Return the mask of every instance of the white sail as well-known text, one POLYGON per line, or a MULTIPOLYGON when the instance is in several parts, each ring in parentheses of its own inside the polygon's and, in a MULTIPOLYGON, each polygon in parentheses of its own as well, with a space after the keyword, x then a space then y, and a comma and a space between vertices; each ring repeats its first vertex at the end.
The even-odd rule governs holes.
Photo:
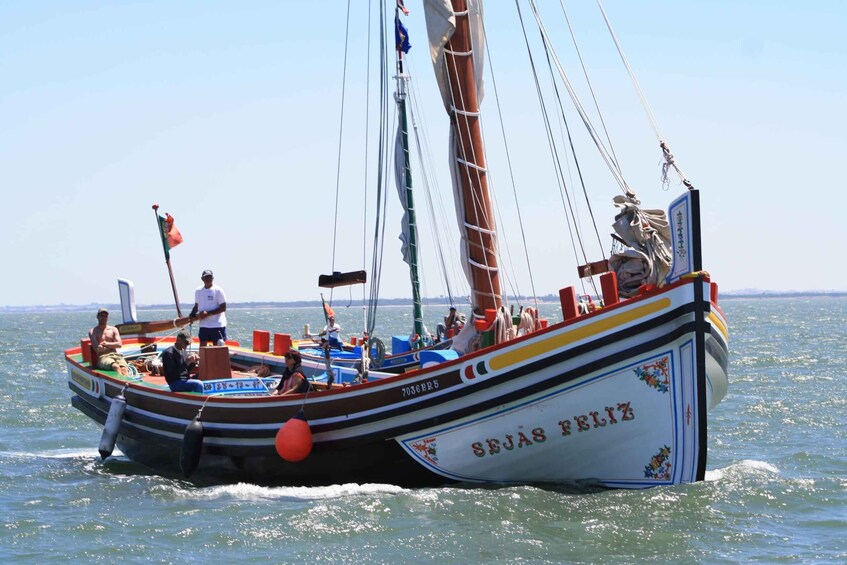
MULTIPOLYGON (((424 0, 424 6, 426 23, 431 56, 435 71, 436 78, 445 108, 450 113, 452 103, 444 55, 444 48, 455 30, 455 18, 451 0, 424 0)), ((483 14, 482 0, 468 0, 467 4, 468 8, 471 31, 471 38, 474 54, 474 63, 478 101, 482 102, 483 97, 483 75, 485 44, 484 39, 483 14)))

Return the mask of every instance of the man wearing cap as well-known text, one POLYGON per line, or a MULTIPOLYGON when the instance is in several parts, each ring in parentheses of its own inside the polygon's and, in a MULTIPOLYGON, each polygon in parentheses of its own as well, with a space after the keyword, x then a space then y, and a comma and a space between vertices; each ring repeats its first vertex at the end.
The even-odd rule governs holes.
POLYGON ((199 339, 201 346, 209 342, 218 345, 222 345, 227 341, 226 326, 226 299, 223 289, 214 283, 214 276, 211 270, 204 270, 201 275, 202 285, 195 290, 195 303, 190 315, 191 319, 200 319, 199 339))
POLYGON ((164 350, 161 354, 163 373, 172 392, 203 392, 203 383, 199 380, 190 378, 191 373, 197 368, 198 357, 194 354, 188 354, 187 349, 190 343, 190 336, 184 332, 178 332, 174 345, 164 350))
POLYGON ((98 359, 97 368, 103 370, 113 370, 124 376, 128 375, 127 363, 123 356, 116 351, 121 347, 122 343, 119 331, 116 327, 108 325, 108 319, 109 313, 106 308, 100 308, 97 313, 98 324, 90 330, 89 337, 92 348, 96 351, 98 359))

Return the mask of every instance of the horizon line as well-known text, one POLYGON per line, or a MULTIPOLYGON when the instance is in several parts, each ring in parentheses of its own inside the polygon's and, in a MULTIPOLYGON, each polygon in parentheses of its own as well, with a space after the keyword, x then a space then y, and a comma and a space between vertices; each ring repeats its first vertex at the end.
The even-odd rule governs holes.
MULTIPOLYGON (((761 290, 722 291, 718 296, 729 299, 804 296, 847 296, 847 290, 799 290, 783 291, 761 290)), ((120 303, 104 303, 70 304, 60 303, 58 304, 8 305, 0 306, 0 312, 5 311, 44 309, 66 309, 79 310, 100 307, 107 307, 120 311, 120 303)), ((260 306, 319 307, 323 303, 319 300, 289 300, 285 301, 267 300, 236 302, 228 303, 228 307, 237 308, 247 308, 260 306)), ((454 304, 458 307, 461 303, 444 298, 426 298, 421 301, 428 305, 445 305, 454 304)), ((386 298, 379 301, 387 305, 404 305, 412 302, 412 298, 386 298)), ((136 309, 155 310, 172 308, 173 304, 137 304, 136 309)), ((537 297, 538 299, 553 298, 552 302, 557 302, 555 293, 537 297)), ((357 298, 348 304, 359 306, 364 304, 363 300, 357 298)), ((523 296, 519 297, 511 296, 513 300, 530 300, 533 298, 523 296)), ((190 304, 182 304, 179 306, 190 306, 190 304)))

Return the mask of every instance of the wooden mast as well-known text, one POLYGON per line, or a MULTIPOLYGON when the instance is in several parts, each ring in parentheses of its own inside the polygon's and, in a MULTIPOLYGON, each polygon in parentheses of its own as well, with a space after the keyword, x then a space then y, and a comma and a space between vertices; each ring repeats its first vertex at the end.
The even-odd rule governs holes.
MULTIPOLYGON (((408 77, 404 74, 403 63, 403 52, 399 45, 396 51, 397 61, 397 82, 396 101, 398 113, 400 139, 402 148, 403 186, 399 187, 402 193, 401 197, 408 220, 408 260, 412 290, 413 310, 413 334, 418 336, 411 347, 417 348, 425 337, 420 289, 420 281, 418 267, 418 241, 416 216, 414 202, 408 138, 408 123, 406 103, 407 96, 406 81, 408 77)), ((399 18, 399 14, 395 14, 395 18, 399 18)))
POLYGON ((487 184, 486 162, 479 120, 479 109, 468 10, 465 0, 452 0, 456 28, 444 49, 452 99, 451 120, 457 137, 456 164, 464 206, 464 227, 468 261, 471 277, 473 306, 483 312, 487 309, 497 309, 502 305, 497 258, 496 225, 487 184))

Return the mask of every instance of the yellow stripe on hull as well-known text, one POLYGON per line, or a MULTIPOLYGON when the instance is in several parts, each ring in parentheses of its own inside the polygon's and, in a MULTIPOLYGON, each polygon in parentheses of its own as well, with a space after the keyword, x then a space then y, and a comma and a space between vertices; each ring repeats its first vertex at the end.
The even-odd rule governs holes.
POLYGON ((492 370, 501 370, 522 363, 531 358, 544 353, 596 335, 606 331, 656 313, 671 306, 671 299, 663 298, 655 301, 586 325, 582 327, 556 335, 547 339, 529 344, 523 347, 492 357, 488 364, 492 370))
POLYGON ((714 312, 710 312, 708 317, 711 322, 718 330, 722 334, 724 341, 728 341, 728 329, 725 323, 714 312))

